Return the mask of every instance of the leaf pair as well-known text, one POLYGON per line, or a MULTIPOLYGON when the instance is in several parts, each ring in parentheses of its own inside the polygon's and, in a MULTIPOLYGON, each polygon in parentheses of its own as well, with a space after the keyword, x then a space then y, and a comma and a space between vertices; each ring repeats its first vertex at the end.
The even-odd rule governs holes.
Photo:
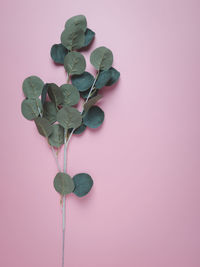
POLYGON ((93 181, 90 175, 89 175, 85 173, 81 173, 76 175, 72 178, 67 174, 62 172, 58 172, 54 179, 54 186, 55 190, 63 196, 73 192, 75 194, 79 197, 82 197, 86 195, 91 189, 93 185, 93 181))
MULTIPOLYGON (((51 51, 50 52, 51 57, 56 64, 59 64, 64 65, 64 59, 67 54, 69 50, 61 43, 59 44, 55 44, 51 47, 51 51)), ((92 42, 94 38, 95 34, 91 29, 87 28, 85 34, 85 38, 83 46, 80 48, 84 48, 90 45, 92 42)), ((63 42, 65 42, 66 35, 65 33, 63 38, 64 38, 63 42)))
POLYGON ((61 35, 61 41, 62 45, 70 51, 75 50, 86 47, 87 46, 91 43, 94 37, 95 33, 91 30, 87 28, 87 21, 85 16, 83 15, 79 15, 72 17, 66 21, 65 28, 61 35))
MULTIPOLYGON (((68 105, 72 106, 76 105, 79 101, 80 99, 80 95, 77 89, 77 88, 70 84, 64 84, 59 87, 55 84, 53 83, 49 83, 51 84, 46 84, 43 89, 44 91, 45 89, 44 95, 45 93, 47 94, 48 92, 49 97, 51 100, 55 105, 57 107, 60 105, 68 105)), ((44 96, 44 100, 41 101, 44 103, 45 103, 46 97, 47 96, 44 96)))
POLYGON ((31 76, 25 79, 22 86, 24 94, 26 98, 22 103, 21 106, 21 111, 24 117, 29 120, 33 120, 33 119, 37 118, 42 111, 42 106, 41 101, 39 98, 39 97, 41 94, 43 89, 44 83, 39 77, 35 76, 31 76))

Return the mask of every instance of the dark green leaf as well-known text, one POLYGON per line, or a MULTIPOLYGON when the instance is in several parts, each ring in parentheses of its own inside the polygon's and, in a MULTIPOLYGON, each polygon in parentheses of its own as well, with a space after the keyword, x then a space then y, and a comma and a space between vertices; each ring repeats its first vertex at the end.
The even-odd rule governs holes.
POLYGON ((53 128, 49 121, 45 118, 37 117, 39 118, 37 118, 34 120, 37 127, 38 131, 42 136, 47 137, 51 135, 53 131, 53 128))
POLYGON ((73 75, 75 74, 79 75, 83 73, 85 70, 86 66, 86 62, 84 57, 81 53, 73 51, 67 54, 64 60, 64 66, 69 75, 73 75))
POLYGON ((104 112, 97 106, 92 106, 88 111, 83 117, 83 123, 90 128, 96 128, 98 127, 103 123, 104 119, 104 112))
POLYGON ((27 78, 26 78, 23 83, 23 89, 24 95, 28 98, 37 98, 41 95, 44 84, 44 83, 39 77, 35 76, 31 76, 27 78))
POLYGON ((58 148, 64 143, 64 128, 58 124, 54 124, 53 126, 52 124, 53 130, 53 131, 51 135, 49 136, 48 141, 51 146, 58 148))
POLYGON ((94 105, 102 98, 102 95, 98 94, 97 95, 89 99, 87 103, 84 104, 84 111, 86 112, 94 105))
POLYGON ((51 57, 55 63, 60 64, 62 64, 63 66, 64 62, 64 58, 68 52, 68 50, 61 44, 54 44, 51 49, 51 53, 50 51, 51 57))
POLYGON ((85 91, 92 87, 92 86, 94 82, 94 77, 88 72, 84 72, 83 74, 79 75, 73 75, 71 79, 73 85, 81 92, 85 91))
POLYGON ((79 48, 83 47, 85 40, 85 34, 83 30, 79 29, 75 31, 72 30, 74 29, 69 28, 64 30, 61 35, 61 41, 62 45, 70 51, 77 49, 81 49, 79 48))
POLYGON ((42 105, 44 105, 44 103, 46 100, 47 93, 48 89, 48 84, 46 84, 48 83, 44 84, 42 91, 41 98, 42 105))
POLYGON ((73 177, 73 181, 75 186, 75 188, 73 192, 75 194, 79 197, 82 197, 89 193, 93 185, 93 181, 91 177, 91 176, 86 173, 79 173, 73 177))
POLYGON ((49 83, 48 86, 48 93, 49 97, 54 104, 55 102, 56 107, 60 105, 61 104, 63 100, 63 96, 62 91, 57 85, 53 83, 49 83))
POLYGON ((113 55, 111 51, 107 48, 102 46, 96 49, 91 53, 90 60, 91 64, 98 70, 107 70, 112 66, 113 60, 113 55))
POLYGON ((86 46, 90 45, 93 40, 95 36, 95 32, 94 32, 90 29, 88 27, 85 33, 85 40, 83 48, 84 47, 88 47, 86 46))
POLYGON ((45 102, 43 106, 43 117, 47 119, 50 123, 51 124, 55 122, 56 122, 57 117, 55 116, 57 116, 57 112, 55 104, 52 102, 45 102))
POLYGON ((54 179, 54 187, 56 191, 62 195, 66 195, 72 192, 73 192, 74 188, 74 183, 70 176, 69 175, 65 173, 60 172, 58 173, 57 174, 54 179))
POLYGON ((106 85, 106 86, 110 86, 117 82, 120 76, 120 72, 119 72, 114 68, 112 67, 109 69, 111 76, 109 80, 106 85))
POLYGON ((100 89, 104 87, 107 83, 111 77, 111 73, 110 70, 105 70, 107 71, 101 71, 98 76, 97 80, 95 84, 95 88, 100 89))
POLYGON ((24 117, 29 120, 32 120, 38 117, 40 113, 39 111, 42 111, 42 107, 40 99, 26 99, 22 102, 21 107, 21 111, 24 117))
POLYGON ((80 99, 80 96, 79 92, 76 87, 71 84, 65 84, 60 87, 62 91, 63 97, 63 99, 62 104, 64 105, 68 105, 72 106, 77 104, 78 103, 80 99))
MULTIPOLYGON (((88 91, 80 92, 80 94, 83 99, 87 99, 88 95, 90 91, 90 89, 86 90, 88 91)), ((98 92, 98 90, 96 89, 94 90, 93 90, 89 99, 92 97, 96 96, 98 92)))
POLYGON ((65 28, 68 29, 72 29, 73 31, 82 30, 85 32, 87 27, 87 21, 85 16, 83 15, 78 15, 74 16, 67 20, 65 24, 65 28))
MULTIPOLYGON (((78 135, 84 132, 86 128, 86 125, 82 124, 80 124, 82 125, 78 127, 73 133, 73 134, 77 134, 78 135)), ((72 129, 69 129, 69 133, 70 132, 74 129, 70 128, 72 129)))
POLYGON ((81 114, 76 108, 68 106, 64 106, 63 108, 58 111, 57 116, 57 120, 61 125, 62 126, 66 129, 74 128, 78 128, 81 124, 82 122, 82 118, 81 114))

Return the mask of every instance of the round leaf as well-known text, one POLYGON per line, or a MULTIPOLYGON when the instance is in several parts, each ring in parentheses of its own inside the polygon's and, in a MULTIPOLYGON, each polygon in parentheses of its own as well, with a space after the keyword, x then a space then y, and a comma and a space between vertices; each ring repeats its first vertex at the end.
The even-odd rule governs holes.
POLYGON ((82 122, 82 118, 81 114, 76 108, 68 106, 65 106, 57 112, 57 120, 60 124, 62 126, 66 129, 74 128, 78 128, 81 124, 82 122))
POLYGON ((42 107, 40 99, 26 99, 22 102, 21 107, 21 111, 24 117, 29 120, 32 120, 38 117, 40 113, 39 111, 42 111, 42 107))
POLYGON ((111 74, 110 70, 106 70, 108 71, 101 71, 98 76, 97 80, 95 84, 95 88, 100 89, 104 87, 110 79, 111 78, 111 74))
POLYGON ((74 181, 75 188, 73 192, 75 194, 79 197, 82 197, 89 193, 93 185, 93 181, 90 175, 89 175, 85 173, 81 173, 76 175, 73 177, 73 183, 74 181))
POLYGON ((77 49, 79 49, 84 45, 85 39, 85 34, 83 30, 79 29, 75 31, 73 29, 69 28, 64 30, 61 35, 61 41, 62 45, 70 51, 77 49))
POLYGON ((48 93, 49 97, 52 101, 53 102, 55 103, 56 107, 60 105, 61 104, 63 100, 63 96, 62 91, 57 85, 53 83, 49 83, 48 86, 48 93))
POLYGON ((49 121, 45 118, 37 117, 39 118, 37 118, 34 120, 37 127, 38 131, 42 136, 47 137, 51 135, 53 131, 53 128, 49 121))
POLYGON ((90 128, 96 128, 98 127, 103 123, 104 119, 104 113, 101 108, 100 108, 97 106, 92 106, 85 114, 83 118, 83 123, 90 128))
POLYGON ((71 79, 73 85, 81 92, 85 91, 92 87, 93 83, 94 83, 94 79, 93 75, 92 75, 88 72, 84 72, 83 74, 79 75, 73 75, 71 79))
POLYGON ((58 173, 57 174, 54 179, 54 187, 56 191, 62 195, 65 195, 70 193, 73 192, 74 188, 74 183, 70 176, 69 175, 65 173, 60 172, 58 173))
POLYGON ((71 84, 65 84, 60 87, 62 91, 63 97, 63 99, 62 104, 64 105, 68 105, 72 106, 77 104, 78 103, 80 99, 80 96, 79 92, 76 87, 71 84))
POLYGON ((52 102, 45 102, 43 106, 43 117, 47 119, 50 123, 51 124, 55 122, 56 122, 57 117, 56 119, 57 112, 55 104, 52 102))
POLYGON ((85 41, 83 47, 85 47, 89 46, 92 42, 95 36, 95 32, 94 32, 90 29, 88 27, 85 33, 85 41))
POLYGON ((107 48, 102 46, 96 49, 91 53, 90 60, 91 64, 98 70, 107 70, 112 66, 113 60, 113 55, 111 51, 107 48))
POLYGON ((67 54, 64 60, 64 66, 69 75, 73 75, 75 74, 79 75, 83 73, 85 70, 86 66, 86 62, 84 57, 81 53, 73 51, 67 54))
POLYGON ((120 72, 118 72, 115 68, 111 67, 109 70, 110 72, 110 76, 111 76, 109 80, 106 85, 106 86, 110 86, 117 82, 120 76, 120 72))
POLYGON ((27 78, 26 78, 23 83, 23 89, 24 95, 28 98, 37 98, 41 95, 44 84, 44 83, 39 77, 35 76, 31 76, 27 78))
POLYGON ((64 143, 64 128, 58 124, 54 124, 53 126, 52 124, 53 130, 53 131, 51 135, 49 136, 48 141, 50 145, 55 147, 58 148, 64 143))
POLYGON ((51 53, 50 51, 51 57, 55 63, 60 64, 62 64, 63 66, 64 62, 64 58, 68 52, 68 50, 61 44, 54 44, 51 49, 51 53))
POLYGON ((83 15, 78 15, 74 16, 67 20, 65 24, 65 28, 68 29, 72 29, 73 31, 82 30, 85 32, 87 27, 87 21, 85 16, 83 15))

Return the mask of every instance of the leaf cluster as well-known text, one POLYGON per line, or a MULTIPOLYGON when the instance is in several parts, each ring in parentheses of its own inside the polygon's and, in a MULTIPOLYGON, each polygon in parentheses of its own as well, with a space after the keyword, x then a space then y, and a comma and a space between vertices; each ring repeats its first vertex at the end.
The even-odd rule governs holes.
MULTIPOLYGON (((29 120, 34 122, 39 133, 46 138, 51 147, 60 148, 68 137, 70 132, 74 134, 81 134, 87 128, 97 128, 103 123, 105 115, 103 110, 96 103, 103 97, 99 91, 103 88, 113 85, 119 79, 120 73, 112 66, 113 62, 113 55, 111 50, 103 46, 97 48, 90 54, 90 62, 95 69, 96 73, 95 77, 90 73, 86 71, 86 60, 81 52, 90 47, 95 37, 95 32, 87 27, 87 21, 85 15, 78 15, 67 20, 60 38, 61 42, 52 46, 50 53, 52 60, 57 64, 63 65, 68 75, 68 81, 71 80, 71 83, 68 82, 60 86, 54 83, 44 83, 38 76, 31 76, 25 79, 22 86, 25 98, 21 105, 21 111, 24 117, 29 120), (76 108, 81 97, 84 101, 82 113, 76 108)), ((80 173, 71 178, 68 174, 59 172, 54 179, 54 187, 62 196, 72 192, 78 196, 81 197, 89 192, 93 184, 92 178, 87 173, 80 173)))

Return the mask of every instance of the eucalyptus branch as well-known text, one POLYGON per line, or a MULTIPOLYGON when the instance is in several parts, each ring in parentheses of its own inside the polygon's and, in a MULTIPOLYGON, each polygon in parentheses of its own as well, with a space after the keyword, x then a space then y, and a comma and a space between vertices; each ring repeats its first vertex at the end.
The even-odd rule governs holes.
POLYGON ((68 75, 66 84, 59 86, 54 83, 44 83, 38 76, 30 76, 25 79, 22 86, 25 98, 22 102, 21 107, 21 111, 23 115, 27 120, 32 121, 36 124, 39 134, 47 139, 52 151, 58 170, 58 172, 54 178, 53 183, 55 190, 61 195, 62 213, 62 267, 64 267, 65 233, 66 207, 66 195, 72 193, 79 197, 87 195, 93 186, 93 182, 92 178, 89 174, 82 172, 71 177, 67 173, 67 151, 70 140, 75 130, 80 129, 75 133, 80 133, 87 128, 98 128, 104 122, 104 113, 102 109, 95 104, 101 98, 101 94, 95 95, 97 91, 105 86, 111 86, 118 80, 120 73, 112 67, 113 59, 113 55, 111 50, 103 46, 97 48, 90 54, 90 61, 97 72, 95 77, 86 70, 86 61, 83 55, 78 51, 82 48, 87 48, 94 38, 95 33, 87 27, 87 21, 85 15, 79 15, 68 19, 60 38, 61 44, 54 44, 51 49, 51 57, 55 63, 63 65, 68 75), (64 154, 63 171, 62 171, 55 148, 62 148, 64 144, 64 154), (85 100, 83 106, 81 113, 75 106, 80 100, 81 95, 85 100), (70 133, 68 129, 73 129, 70 133), (70 77, 72 81, 70 85, 70 77))

